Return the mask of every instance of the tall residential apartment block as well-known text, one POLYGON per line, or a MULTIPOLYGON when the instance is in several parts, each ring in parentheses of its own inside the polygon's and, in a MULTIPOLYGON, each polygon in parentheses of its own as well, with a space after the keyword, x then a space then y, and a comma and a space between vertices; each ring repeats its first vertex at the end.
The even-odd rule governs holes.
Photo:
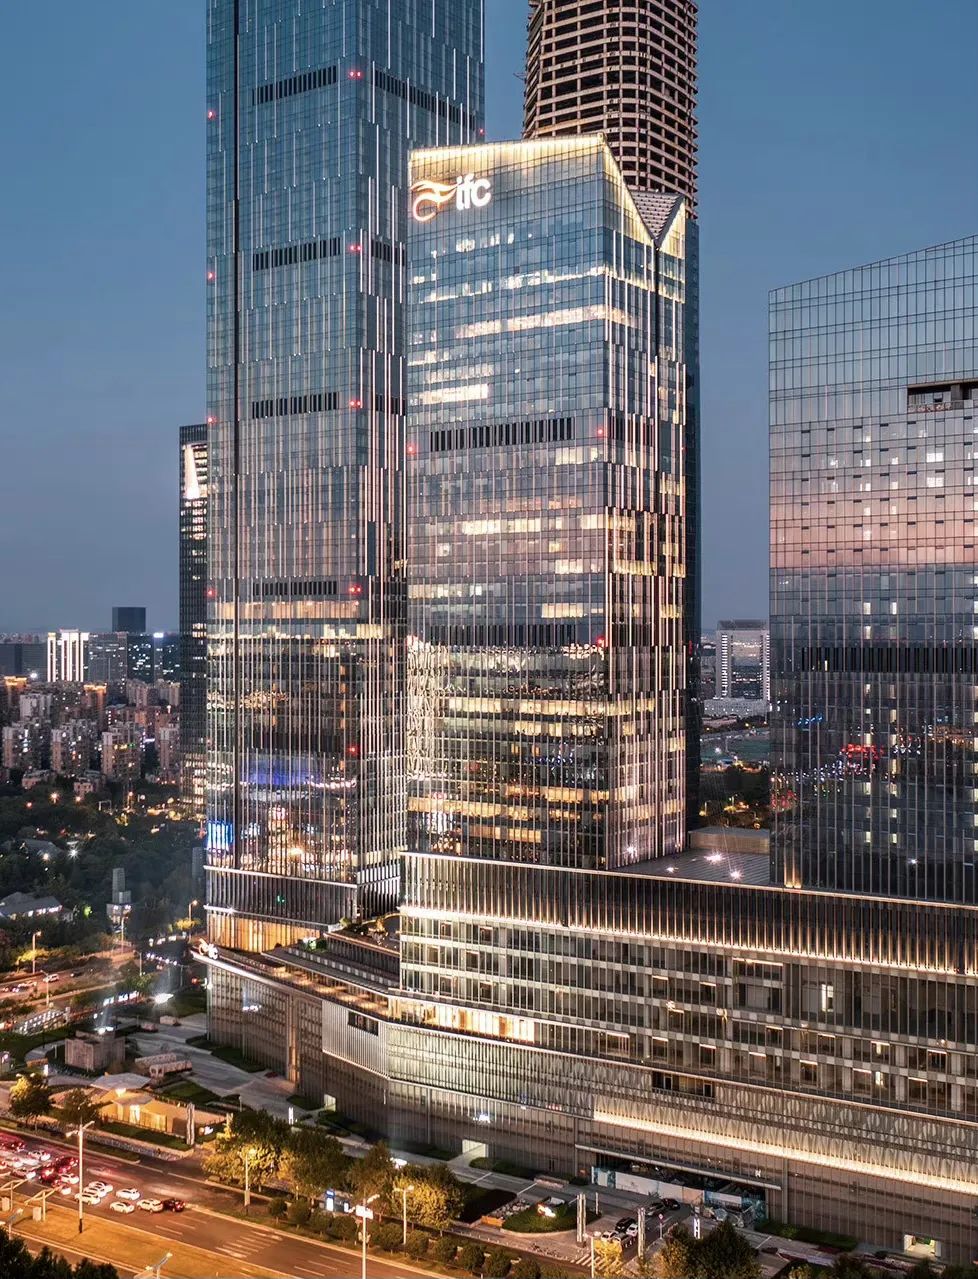
POLYGON ((975 329, 975 239, 970 238, 781 289, 772 296, 771 614, 775 709, 772 746, 778 768, 776 852, 779 877, 795 886, 975 905, 978 900, 978 744, 974 726, 978 681, 978 584, 975 547, 975 431, 978 424, 978 365, 975 329))
POLYGON ((49 632, 47 636, 47 682, 52 683, 83 683, 87 677, 87 647, 89 639, 88 632, 73 630, 62 630, 55 632, 49 632))
POLYGON ((386 0, 338 0, 328 5, 279 0, 258 4, 208 0, 209 586, 208 920, 213 937, 252 950, 292 939, 340 918, 395 904, 405 835, 404 746, 406 615, 403 531, 404 267, 409 149, 473 141, 482 128, 482 0, 433 0, 394 6, 386 0))
POLYGON ((195 817, 201 818, 205 812, 207 648, 208 522, 208 428, 206 423, 181 426, 179 430, 178 490, 179 494, 179 619, 180 749, 182 756, 182 787, 184 800, 195 817))

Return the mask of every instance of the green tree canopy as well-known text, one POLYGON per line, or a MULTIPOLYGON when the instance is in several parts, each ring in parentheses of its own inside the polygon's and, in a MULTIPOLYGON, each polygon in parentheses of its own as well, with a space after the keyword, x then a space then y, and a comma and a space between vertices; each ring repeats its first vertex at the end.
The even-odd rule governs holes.
POLYGON ((33 1074, 24 1074, 19 1077, 12 1086, 10 1092, 10 1112, 16 1117, 35 1121, 39 1117, 47 1113, 50 1108, 51 1089, 40 1076, 33 1074))
POLYGON ((279 1174, 289 1186, 293 1194, 311 1199, 316 1198, 325 1190, 343 1185, 351 1162, 339 1141, 331 1135, 315 1128, 297 1128, 290 1133, 280 1159, 279 1174))
POLYGON ((428 1166, 410 1165, 399 1172, 394 1179, 389 1200, 389 1212, 400 1213, 403 1205, 402 1192, 407 1191, 407 1217, 412 1223, 440 1231, 446 1230, 461 1212, 464 1202, 462 1187, 450 1170, 440 1164, 428 1166))
POLYGON ((385 1143, 379 1142, 371 1148, 363 1158, 355 1161, 350 1165, 348 1175, 348 1184, 355 1197, 361 1201, 365 1200, 376 1194, 380 1196, 382 1207, 388 1203, 394 1178, 395 1170, 388 1148, 385 1143))
POLYGON ((245 1110, 229 1117, 224 1130, 215 1138, 212 1150, 204 1157, 203 1166, 207 1174, 227 1184, 244 1186, 246 1156, 248 1167, 250 1184, 258 1189, 278 1173, 280 1159, 289 1139, 290 1133, 288 1123, 262 1111, 245 1110))
POLYGON ((86 1124, 99 1118, 101 1114, 101 1107, 98 1102, 92 1099, 85 1088, 74 1088, 65 1093, 60 1099, 59 1109, 60 1117, 63 1123, 74 1126, 86 1124))

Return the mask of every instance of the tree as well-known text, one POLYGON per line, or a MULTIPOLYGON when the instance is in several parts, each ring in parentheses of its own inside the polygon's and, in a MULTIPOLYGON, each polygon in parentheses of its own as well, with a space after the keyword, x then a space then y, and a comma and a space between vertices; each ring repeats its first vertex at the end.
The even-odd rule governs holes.
POLYGON ((472 1274, 480 1273, 485 1256, 485 1251, 479 1244, 469 1242, 463 1245, 459 1250, 456 1265, 472 1274))
MULTIPOLYGON (((618 1239, 605 1239, 595 1238, 593 1244, 596 1271, 603 1276, 620 1276, 623 1272, 622 1248, 618 1239)), ((691 1279, 687 1275, 685 1279, 691 1279)))
POLYGON ((727 1218, 695 1244, 694 1273, 697 1279, 759 1279, 761 1269, 754 1249, 727 1218))
MULTIPOLYGON (((442 1237, 433 1241, 429 1254, 436 1263, 447 1266, 454 1262, 457 1250, 457 1244, 454 1239, 442 1237)), ((535 1275, 528 1279, 536 1279, 535 1275)))
POLYGON ((295 1195, 312 1199, 320 1196, 324 1190, 338 1187, 343 1181, 350 1163, 339 1140, 319 1129, 298 1128, 291 1133, 282 1154, 279 1166, 279 1174, 295 1195))
POLYGON ((282 1152, 288 1140, 290 1131, 287 1123, 262 1111, 245 1110, 229 1117, 224 1130, 215 1139, 212 1150, 204 1157, 203 1166, 207 1174, 227 1184, 243 1186, 246 1153, 251 1187, 259 1188, 277 1173, 282 1152))
POLYGON ((428 1236, 420 1231, 409 1231, 404 1248, 407 1255, 413 1259, 419 1260, 426 1255, 428 1248, 428 1236))
POLYGON ((290 1225, 301 1226, 307 1225, 312 1214, 311 1207, 307 1199, 297 1199, 288 1205, 286 1215, 286 1219, 290 1225))
POLYGON ((402 1203, 402 1192, 407 1191, 407 1216, 413 1223, 441 1232, 448 1228, 462 1210, 464 1197, 461 1185, 451 1172, 441 1164, 428 1167, 409 1166, 396 1176, 392 1185, 389 1211, 397 1213, 402 1203))
POLYGON ((510 1257, 506 1252, 500 1249, 491 1249, 486 1257, 482 1273, 489 1279, 505 1279, 510 1269, 510 1257))
POLYGON ((50 1108, 51 1089, 38 1075, 26 1074, 19 1077, 10 1089, 10 1112, 17 1118, 29 1119, 35 1122, 38 1117, 47 1113, 50 1108))
POLYGON ((73 1268, 65 1258, 53 1253, 45 1245, 36 1256, 32 1256, 24 1243, 19 1239, 12 1238, 0 1227, 0 1274, 5 1279, 120 1279, 115 1266, 84 1259, 73 1268))
POLYGON ((536 1259, 531 1257, 523 1257, 517 1261, 511 1272, 511 1279, 540 1279, 540 1266, 536 1259))
POLYGON ((842 1254, 836 1258, 830 1272, 834 1279, 872 1279, 873 1272, 864 1260, 851 1254, 842 1254))
POLYGON ((673 1229, 664 1241, 662 1247, 650 1258, 650 1272, 654 1279, 691 1279, 695 1272, 695 1264, 696 1242, 687 1228, 680 1225, 673 1229))
POLYGON ((402 1228, 395 1221, 378 1225, 371 1233, 370 1238, 371 1245, 387 1252, 394 1252, 400 1250, 402 1243, 402 1228))
POLYGON ((355 1161, 350 1166, 347 1173, 348 1183, 352 1192, 360 1201, 364 1201, 374 1195, 379 1195, 383 1203, 389 1201, 395 1170, 388 1148, 385 1143, 379 1142, 371 1148, 363 1158, 355 1161))
POLYGON ((77 1126, 83 1125, 98 1119, 102 1112, 101 1107, 96 1101, 89 1097, 87 1090, 83 1088, 74 1088, 62 1095, 58 1107, 60 1118, 66 1125, 77 1126))

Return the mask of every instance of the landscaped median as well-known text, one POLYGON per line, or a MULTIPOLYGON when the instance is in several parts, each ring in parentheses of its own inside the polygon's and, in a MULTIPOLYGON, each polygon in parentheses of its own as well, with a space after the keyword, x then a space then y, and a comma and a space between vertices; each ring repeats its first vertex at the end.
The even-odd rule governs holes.
POLYGON ((124 1225, 90 1215, 86 1216, 84 1233, 79 1237, 77 1216, 73 1210, 58 1206, 49 1208, 46 1221, 17 1222, 14 1232, 33 1246, 46 1244, 56 1252, 63 1248, 76 1252, 81 1251, 91 1258, 110 1262, 125 1272, 157 1265, 163 1252, 171 1253, 165 1272, 187 1279, 208 1279, 229 1273, 229 1264, 240 1279, 282 1279, 283 1273, 235 1259, 231 1263, 225 1256, 153 1234, 128 1223, 124 1225))
MULTIPOLYGON (((372 1221, 367 1254, 388 1261, 393 1257, 407 1258, 406 1271, 421 1266, 424 1271, 449 1276, 468 1276, 485 1279, 566 1279, 568 1274, 584 1274, 582 1268, 565 1264, 556 1268, 518 1251, 518 1242, 509 1247, 493 1246, 472 1237, 411 1227, 404 1245, 402 1222, 393 1218, 372 1221)), ((331 1214, 312 1209, 302 1201, 290 1201, 283 1213, 273 1199, 267 1206, 268 1215, 261 1224, 271 1225, 288 1235, 321 1240, 334 1246, 351 1249, 351 1257, 359 1257, 359 1246, 356 1241, 357 1225, 354 1217, 340 1213, 331 1214)))

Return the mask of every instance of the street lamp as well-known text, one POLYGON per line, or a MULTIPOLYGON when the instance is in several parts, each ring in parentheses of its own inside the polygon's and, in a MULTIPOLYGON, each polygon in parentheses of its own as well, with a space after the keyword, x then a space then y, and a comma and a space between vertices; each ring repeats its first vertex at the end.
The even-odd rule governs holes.
POLYGON ((257 1153, 256 1147, 249 1147, 244 1152, 244 1209, 247 1214, 250 1206, 250 1161, 257 1153))
POLYGON ((407 1238, 407 1197, 414 1189, 413 1183, 401 1189, 400 1193, 402 1197, 402 1222, 403 1226, 402 1241, 402 1246, 406 1246, 407 1238))
POLYGON ((378 1198, 380 1194, 374 1194, 355 1207, 354 1212, 361 1220, 362 1254, 361 1279, 367 1279, 367 1272, 366 1268, 367 1258, 368 1221, 373 1220, 374 1214, 368 1205, 378 1198))
POLYGON ((32 933, 32 979, 36 978, 36 960, 37 956, 36 949, 36 943, 37 939, 41 934, 41 930, 37 930, 32 933))
MULTIPOLYGON (((84 1134, 86 1130, 94 1125, 95 1121, 91 1120, 87 1123, 78 1125, 77 1131, 78 1144, 78 1232, 82 1234, 84 1227, 83 1219, 84 1201, 84 1134)), ((69 1136, 74 1135, 69 1132, 69 1136)))

